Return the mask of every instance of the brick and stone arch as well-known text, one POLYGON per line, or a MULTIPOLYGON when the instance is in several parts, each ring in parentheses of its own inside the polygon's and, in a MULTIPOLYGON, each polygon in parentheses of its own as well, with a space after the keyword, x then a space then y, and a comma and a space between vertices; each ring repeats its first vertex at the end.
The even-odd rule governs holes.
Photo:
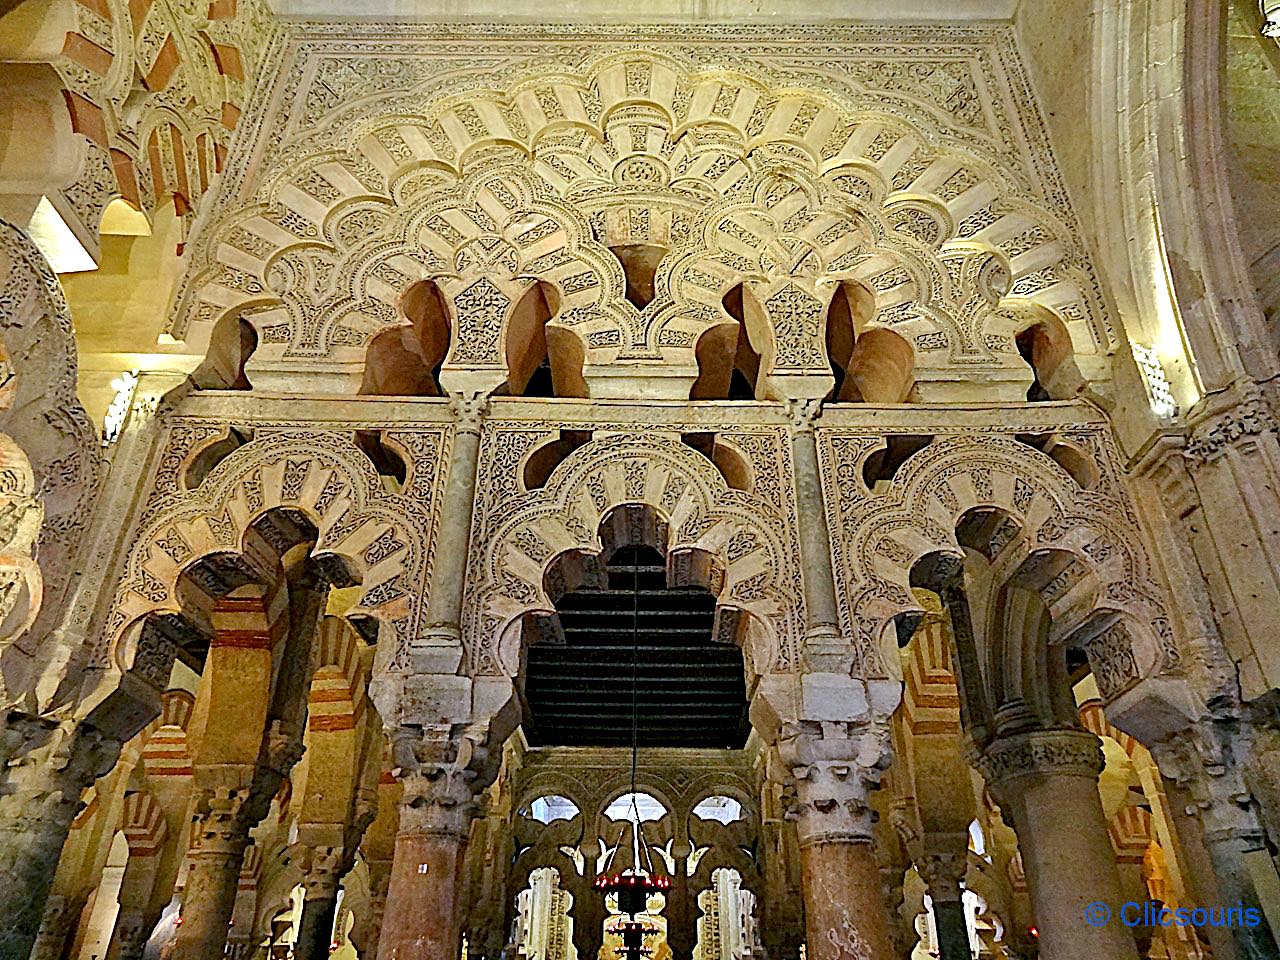
POLYGON ((794 669, 797 625, 803 622, 802 599, 794 586, 798 572, 793 544, 786 539, 787 524, 761 495, 731 489, 714 465, 678 440, 632 434, 596 440, 574 451, 552 472, 545 485, 502 504, 501 517, 475 544, 464 641, 476 672, 514 674, 519 662, 521 619, 525 614, 555 610, 547 577, 557 557, 569 552, 595 554, 601 549, 600 527, 618 508, 641 504, 663 525, 666 555, 678 559, 671 567, 679 578, 680 555, 689 555, 689 564, 707 563, 709 569, 691 580, 712 588, 722 606, 748 614, 756 629, 746 629, 748 662, 760 673, 794 669))
MULTIPOLYGON (((143 625, 180 617, 198 629, 201 609, 231 586, 254 579, 271 579, 271 558, 303 536, 316 538, 310 555, 329 582, 342 586, 358 584, 364 589, 346 617, 359 629, 385 639, 387 662, 395 661, 396 650, 407 645, 421 616, 421 596, 412 586, 429 575, 434 497, 442 480, 435 472, 449 444, 443 431, 427 431, 403 442, 422 456, 415 457, 408 495, 387 493, 372 464, 347 435, 299 430, 278 430, 239 447, 217 464, 194 490, 177 490, 153 503, 126 562, 98 662, 109 669, 133 673, 151 683, 168 681, 164 638, 143 625), (158 647, 140 649, 144 636, 158 647)), ((172 465, 175 477, 200 455, 201 446, 218 442, 226 431, 212 431, 188 448, 183 459, 172 465)))

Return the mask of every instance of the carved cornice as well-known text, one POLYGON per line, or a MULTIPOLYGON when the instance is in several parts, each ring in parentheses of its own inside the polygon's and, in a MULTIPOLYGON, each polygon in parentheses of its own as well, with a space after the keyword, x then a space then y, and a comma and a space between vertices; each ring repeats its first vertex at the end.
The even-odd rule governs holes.
POLYGON ((1258 436, 1270 432, 1276 432, 1278 426, 1259 397, 1246 401, 1231 411, 1210 421, 1208 425, 1194 432, 1186 450, 1186 456, 1194 463, 1209 463, 1217 460, 1244 438, 1258 436))

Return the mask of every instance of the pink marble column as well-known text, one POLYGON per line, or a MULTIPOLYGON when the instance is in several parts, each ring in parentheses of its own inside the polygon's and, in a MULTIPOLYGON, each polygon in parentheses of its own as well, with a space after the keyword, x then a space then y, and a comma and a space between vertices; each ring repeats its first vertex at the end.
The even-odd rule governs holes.
MULTIPOLYGON (((465 767, 468 756, 459 764, 455 759, 426 761, 398 775, 403 787, 399 824, 383 922, 378 944, 378 960, 458 960, 461 949, 461 924, 462 868, 476 803, 472 785, 476 774, 465 767)), ((456 746, 428 745, 432 749, 456 757, 456 746)))
POLYGON ((812 840, 801 845, 805 904, 807 956, 813 960, 895 960, 888 918, 882 897, 879 868, 874 856, 871 840, 845 837, 812 840))
POLYGON ((456 960, 460 954, 459 907, 461 870, 467 843, 462 837, 416 831, 401 831, 397 838, 395 855, 378 949, 378 960, 456 960))
POLYGON ((796 791, 795 819, 800 843, 807 951, 810 960, 895 960, 887 909, 881 890, 881 878, 872 843, 872 814, 867 802, 867 793, 877 782, 886 755, 879 744, 881 731, 869 731, 849 723, 821 724, 821 732, 803 733, 779 742, 779 753, 794 779, 796 791))

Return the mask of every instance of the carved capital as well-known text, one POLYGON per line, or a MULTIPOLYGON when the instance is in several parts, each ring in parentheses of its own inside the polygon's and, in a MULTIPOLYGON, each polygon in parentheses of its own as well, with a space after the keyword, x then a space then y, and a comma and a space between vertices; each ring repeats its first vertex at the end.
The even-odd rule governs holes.
POLYGON ((875 815, 868 803, 868 792, 878 786, 884 770, 892 760, 887 726, 879 724, 824 723, 799 723, 784 729, 776 749, 795 790, 787 817, 796 821, 801 844, 871 840, 875 815))
POLYGON ((961 900, 964 887, 964 881, 967 868, 967 849, 961 850, 935 851, 925 854, 914 863, 918 872, 927 885, 929 893, 933 900, 939 902, 957 902, 961 900))
POLYGON ((428 728, 421 731, 401 730, 393 738, 392 747, 394 766, 392 772, 402 784, 400 827, 402 833, 432 834, 462 839, 468 835, 471 822, 478 812, 477 800, 488 770, 488 755, 481 736, 474 732, 454 733, 447 728, 428 728))
POLYGON ((1261 390, 1254 385, 1243 390, 1243 395, 1235 405, 1215 415, 1209 415, 1193 426, 1185 454, 1194 466, 1211 463, 1219 459, 1229 450, 1249 438, 1277 432, 1280 427, 1261 390))
POLYGON ((0 808, 7 830, 30 830, 66 828, 79 810, 81 793, 97 779, 110 771, 119 757, 121 743, 96 730, 70 721, 56 721, 11 711, 0 730, 0 761, 4 762, 5 796, 11 800, 0 808))
POLYGON ((249 840, 249 830, 258 818, 252 818, 249 809, 250 789, 206 789, 197 798, 192 825, 191 846, 193 855, 206 859, 237 859, 242 857, 249 840))
POLYGON ((484 418, 488 411, 489 397, 475 393, 466 394, 451 394, 449 400, 449 408, 456 420, 455 431, 460 434, 480 435, 484 418))
POLYGON ((302 871, 302 883, 305 900, 332 900, 336 898, 342 879, 350 869, 351 861, 341 848, 299 845, 290 853, 302 871))
POLYGON ((1020 787, 1020 782, 1033 778, 1054 777, 1084 777, 1096 780, 1103 768, 1104 760, 1099 739, 1088 731, 1072 729, 1055 729, 1031 731, 999 737, 986 747, 976 761, 985 779, 997 794, 1020 787))
POLYGON ((1179 789, 1185 799, 1184 812, 1201 820, 1208 842, 1233 838, 1260 845, 1263 831, 1239 762, 1230 746, 1246 739, 1238 725, 1206 721, 1149 746, 1161 772, 1179 789))
POLYGON ((812 398, 787 399, 785 406, 789 422, 788 427, 789 431, 792 435, 805 434, 813 434, 815 427, 815 422, 821 414, 821 400, 812 398))
POLYGON ((285 778, 302 757, 306 749, 301 734, 288 729, 278 719, 272 725, 268 733, 263 767, 268 771, 285 778))
POLYGON ((115 946, 116 956, 124 960, 140 960, 152 930, 147 918, 141 910, 122 907, 117 915, 112 941, 115 946))

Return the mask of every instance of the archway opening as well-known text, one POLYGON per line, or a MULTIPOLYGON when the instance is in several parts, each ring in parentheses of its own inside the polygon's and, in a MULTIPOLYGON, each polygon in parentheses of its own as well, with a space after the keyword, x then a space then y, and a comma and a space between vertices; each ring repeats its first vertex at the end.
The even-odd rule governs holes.
MULTIPOLYGON (((705 586, 671 584, 665 555, 653 545, 629 543, 607 549, 599 558, 570 555, 560 563, 578 566, 572 572, 552 566, 547 579, 575 585, 556 598, 555 616, 526 618, 526 636, 530 636, 524 681, 526 737, 533 746, 630 746, 633 737, 632 720, 636 717, 635 737, 640 746, 743 748, 748 733, 745 664, 739 647, 715 642, 716 599, 705 586)), ((615 528, 606 517, 605 532, 615 528)))
POLYGON ((382 330, 371 339, 366 350, 364 378, 359 394, 381 396, 441 396, 439 381, 440 369, 450 342, 450 323, 444 295, 432 280, 421 280, 406 289, 400 300, 400 311, 406 322, 382 330))
POLYGON ((700 373, 690 392, 690 398, 696 400, 755 400, 761 360, 747 333, 743 303, 744 287, 739 283, 725 295, 722 302, 724 310, 736 323, 724 323, 710 328, 699 337, 694 351, 700 373))
POLYGON ((548 325, 559 311, 559 295, 553 286, 539 281, 527 291, 513 309, 506 332, 505 360, 508 370, 508 380, 495 394, 536 398, 563 397, 585 398, 588 394, 583 374, 585 350, 580 339, 569 330, 548 325))
POLYGON ((887 328, 868 326, 875 312, 875 295, 863 285, 848 280, 839 284, 828 309, 826 335, 828 359, 835 382, 828 399, 835 402, 900 403, 908 399, 914 384, 914 351, 905 339, 887 328))
POLYGON ((1035 375, 1027 393, 1028 402, 1041 402, 1057 399, 1069 399, 1083 391, 1086 385, 1073 359, 1073 347, 1070 335, 1064 323, 1047 309, 1037 308, 1027 326, 1015 335, 1015 342, 1019 353, 1035 375))
POLYGON ((667 248, 659 245, 642 243, 611 246, 610 250, 622 265, 626 281, 625 298, 639 310, 643 310, 655 297, 655 278, 659 264, 668 252, 667 248))

